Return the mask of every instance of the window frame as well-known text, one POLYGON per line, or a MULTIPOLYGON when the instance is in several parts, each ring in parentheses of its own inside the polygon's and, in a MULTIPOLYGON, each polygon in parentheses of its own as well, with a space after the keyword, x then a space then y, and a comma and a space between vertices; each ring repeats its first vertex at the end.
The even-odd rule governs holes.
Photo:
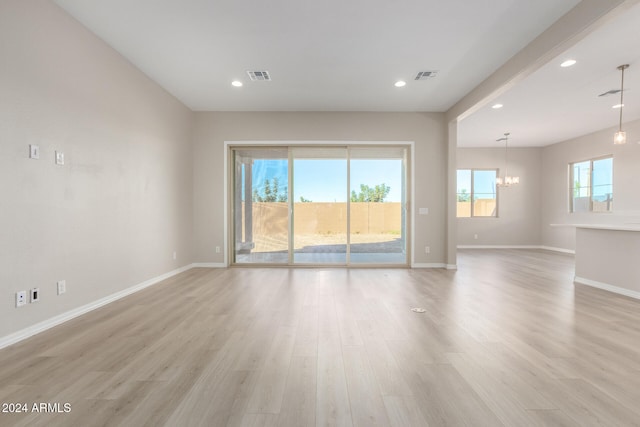
POLYGON ((568 211, 570 214, 583 213, 608 214, 613 212, 613 205, 609 211, 593 211, 593 192, 594 182, 593 178, 594 162, 608 159, 612 160, 611 177, 612 196, 613 194, 613 185, 614 169, 613 165, 614 159, 613 153, 601 156, 576 161, 568 163, 568 211), (585 211, 574 211, 574 197, 573 192, 575 191, 574 166, 575 164, 589 162, 589 208, 585 211))
MULTIPOLYGON (((471 176, 469 197, 470 197, 470 216, 458 216, 456 208, 456 218, 499 218, 499 193, 496 185, 495 198, 495 215, 488 216, 484 215, 480 216, 474 214, 474 181, 475 171, 494 171, 496 179, 499 175, 499 168, 456 168, 456 179, 458 175, 458 171, 469 170, 471 176)), ((456 188, 456 202, 459 194, 456 188)), ((456 181, 456 185, 457 188, 457 180, 456 181)))

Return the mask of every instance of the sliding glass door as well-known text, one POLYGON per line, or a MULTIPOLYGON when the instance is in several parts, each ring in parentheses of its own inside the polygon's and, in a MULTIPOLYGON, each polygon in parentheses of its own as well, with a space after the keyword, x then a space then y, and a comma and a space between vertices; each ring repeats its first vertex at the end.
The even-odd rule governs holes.
POLYGON ((301 146, 262 148, 232 147, 233 170, 232 201, 233 264, 332 265, 404 265, 408 264, 407 243, 407 147, 403 146, 301 146))
POLYGON ((288 148, 267 149, 234 149, 233 209, 234 215, 233 241, 234 262, 239 264, 250 263, 289 264, 289 235, 288 180, 288 148))
POLYGON ((293 262, 297 264, 347 264, 347 193, 345 184, 347 180, 347 148, 318 148, 296 147, 292 149, 293 165, 293 262))
POLYGON ((355 147, 350 150, 350 262, 354 264, 406 264, 406 209, 405 157, 406 149, 391 147, 371 147, 361 148, 355 147))

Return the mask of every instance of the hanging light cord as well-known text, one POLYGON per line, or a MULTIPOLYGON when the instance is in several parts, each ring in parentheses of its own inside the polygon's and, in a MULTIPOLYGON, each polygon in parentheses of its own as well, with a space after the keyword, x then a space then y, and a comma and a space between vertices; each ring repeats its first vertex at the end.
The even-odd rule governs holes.
POLYGON ((503 137, 496 140, 496 142, 506 141, 505 142, 505 166, 504 177, 506 183, 506 178, 508 175, 508 137, 511 133, 505 133, 503 137))
POLYGON ((505 134, 505 177, 505 181, 508 175, 508 134, 505 134))

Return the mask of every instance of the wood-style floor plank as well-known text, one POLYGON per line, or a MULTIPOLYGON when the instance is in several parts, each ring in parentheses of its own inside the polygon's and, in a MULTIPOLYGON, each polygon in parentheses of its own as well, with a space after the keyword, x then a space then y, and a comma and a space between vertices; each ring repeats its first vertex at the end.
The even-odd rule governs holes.
POLYGON ((412 396, 383 396, 384 403, 390 422, 390 426, 395 427, 429 426, 428 424, 420 412, 416 399, 412 396))
POLYGON ((317 367, 317 383, 316 426, 352 426, 351 407, 348 394, 339 327, 333 294, 329 283, 323 285, 320 291, 319 302, 318 350, 317 367))
POLYGON ((368 350, 362 346, 356 347, 343 347, 343 356, 351 409, 353 425, 363 427, 386 426, 390 424, 384 405, 383 398, 376 379, 374 371, 370 365, 369 358, 367 354, 368 350))
POLYGON ((317 357, 293 357, 291 362, 283 399, 281 410, 279 414, 278 421, 278 426, 292 426, 311 427, 316 425, 317 365, 317 357))
POLYGON ((193 269, 0 351, 0 403, 27 403, 28 413, 0 413, 0 426, 378 426, 640 426, 640 301, 572 283, 574 265, 572 256, 537 250, 461 250, 458 271, 419 269, 261 268, 193 269), (69 413, 34 413, 33 404, 71 405, 69 413), (426 313, 412 313, 411 307, 424 307, 426 313))

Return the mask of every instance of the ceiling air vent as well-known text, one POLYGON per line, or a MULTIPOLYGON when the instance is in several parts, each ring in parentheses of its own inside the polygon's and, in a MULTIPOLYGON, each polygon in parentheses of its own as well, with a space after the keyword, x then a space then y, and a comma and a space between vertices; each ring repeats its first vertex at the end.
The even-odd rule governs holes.
POLYGON ((415 80, 425 80, 436 77, 438 72, 439 71, 433 70, 431 71, 424 71, 418 72, 415 78, 415 80))
POLYGON ((271 78, 268 71, 247 71, 248 74, 252 82, 253 81, 271 81, 271 78))

